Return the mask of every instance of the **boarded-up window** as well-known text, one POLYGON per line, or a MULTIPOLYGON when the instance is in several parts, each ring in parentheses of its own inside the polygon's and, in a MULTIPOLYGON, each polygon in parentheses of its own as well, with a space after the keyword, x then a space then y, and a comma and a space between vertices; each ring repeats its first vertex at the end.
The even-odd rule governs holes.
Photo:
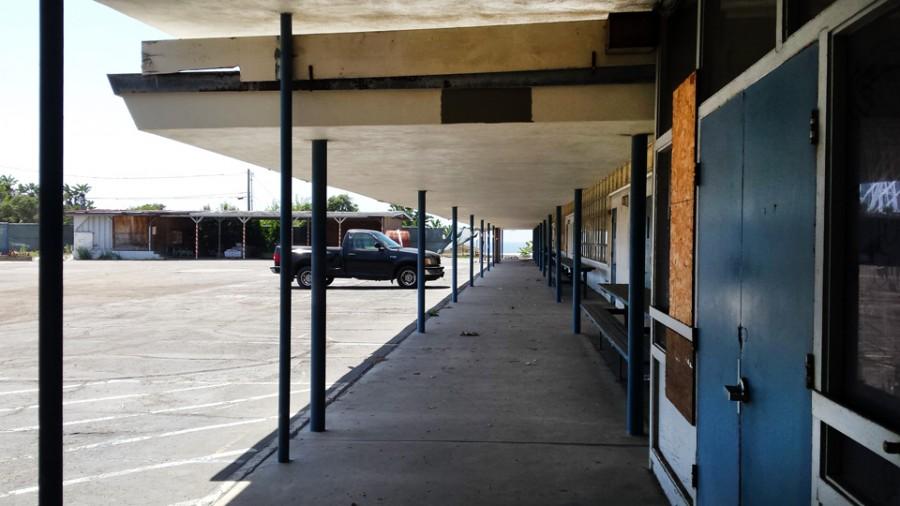
POLYGON ((148 247, 149 217, 141 216, 113 216, 113 248, 117 250, 146 250, 148 247))
POLYGON ((696 104, 696 72, 683 82, 676 90, 673 96, 672 154, 670 183, 669 264, 669 314, 686 325, 693 325, 694 220, 695 200, 694 196, 695 182, 696 104))
POLYGON ((666 328, 665 333, 666 363, 665 393, 667 398, 685 418, 691 425, 695 423, 694 397, 695 387, 695 362, 694 343, 670 329, 666 328))

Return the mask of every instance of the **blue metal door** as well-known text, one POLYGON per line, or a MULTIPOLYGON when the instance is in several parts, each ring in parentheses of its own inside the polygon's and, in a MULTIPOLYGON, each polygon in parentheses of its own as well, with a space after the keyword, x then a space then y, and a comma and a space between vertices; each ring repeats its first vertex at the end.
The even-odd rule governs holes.
POLYGON ((741 486, 743 505, 808 504, 810 500, 811 418, 811 397, 806 385, 806 356, 812 351, 814 295, 816 172, 815 146, 810 143, 809 127, 811 114, 817 107, 818 47, 812 45, 746 91, 745 99, 742 285, 741 306, 743 332, 741 368, 750 388, 750 399, 741 408, 741 486))
POLYGON ((698 503, 727 506, 738 503, 739 485, 739 458, 740 438, 737 408, 723 393, 723 385, 735 382, 740 351, 737 337, 740 318, 740 284, 742 211, 743 95, 738 95, 716 111, 702 119, 700 126, 702 184, 698 187, 697 234, 697 325, 699 329, 697 352, 697 427, 698 503))
POLYGON ((703 119, 700 126, 701 184, 698 190, 697 283, 697 324, 700 334, 697 348, 698 470, 698 503, 715 505, 809 504, 810 490, 811 425, 810 396, 805 383, 805 363, 812 346, 813 324, 816 148, 809 141, 809 118, 817 103, 817 45, 807 49, 703 119), (725 385, 733 386, 731 400, 726 394, 725 385))

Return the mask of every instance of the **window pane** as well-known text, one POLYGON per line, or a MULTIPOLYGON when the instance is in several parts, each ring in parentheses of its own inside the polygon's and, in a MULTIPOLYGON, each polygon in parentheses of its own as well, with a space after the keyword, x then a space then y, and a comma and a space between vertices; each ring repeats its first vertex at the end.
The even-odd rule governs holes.
POLYGON ((696 39, 697 4, 696 0, 690 0, 682 2, 678 2, 676 7, 670 12, 663 12, 661 40, 661 64, 659 68, 659 86, 660 92, 658 118, 658 131, 661 135, 672 127, 672 94, 675 88, 695 70, 696 64, 696 39))
POLYGON ((837 484, 848 493, 867 505, 900 505, 900 469, 831 427, 825 426, 826 464, 826 475, 829 481, 837 484))
POLYGON ((845 169, 843 188, 847 218, 845 270, 845 286, 842 309, 845 316, 841 331, 844 338, 843 392, 847 402, 870 417, 896 430, 900 428, 900 141, 900 29, 900 11, 895 11, 844 38, 844 90, 841 94, 845 114, 841 125, 845 139, 843 167, 836 166, 833 170, 845 169))
POLYGON ((705 100, 732 80, 775 47, 776 35, 776 0, 709 0, 704 3, 703 48, 700 85, 701 99, 705 100))
POLYGON ((834 0, 786 0, 785 5, 785 16, 786 34, 789 35, 793 33, 809 21, 834 2, 834 0))
POLYGON ((656 204, 655 209, 656 229, 653 243, 656 249, 653 273, 654 277, 653 305, 663 312, 668 313, 669 309, 669 274, 670 252, 670 207, 669 203, 670 185, 671 149, 667 149, 657 154, 656 167, 656 204))

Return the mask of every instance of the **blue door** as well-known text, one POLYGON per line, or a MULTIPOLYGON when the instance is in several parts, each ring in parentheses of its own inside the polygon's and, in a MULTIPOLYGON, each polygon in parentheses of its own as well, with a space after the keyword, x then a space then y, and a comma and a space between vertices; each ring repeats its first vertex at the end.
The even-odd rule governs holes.
POLYGON ((811 421, 810 392, 806 387, 806 359, 812 348, 816 177, 815 148, 809 141, 809 118, 817 103, 817 45, 805 50, 701 121, 701 183, 698 196, 698 484, 698 498, 701 504, 808 504, 810 500, 811 421))
POLYGON ((700 123, 702 184, 697 188, 697 300, 696 317, 699 329, 697 351, 697 427, 698 503, 727 506, 738 503, 740 439, 737 407, 723 395, 723 385, 735 382, 740 351, 737 335, 740 321, 741 259, 743 136, 743 96, 739 95, 703 119, 700 123))
POLYGON ((809 504, 811 491, 811 395, 806 386, 806 357, 812 351, 814 298, 816 171, 815 146, 810 143, 809 128, 811 113, 817 108, 818 52, 816 46, 805 50, 746 92, 745 97, 742 286, 741 306, 743 333, 740 371, 750 386, 750 400, 741 407, 741 476, 743 505, 809 504))

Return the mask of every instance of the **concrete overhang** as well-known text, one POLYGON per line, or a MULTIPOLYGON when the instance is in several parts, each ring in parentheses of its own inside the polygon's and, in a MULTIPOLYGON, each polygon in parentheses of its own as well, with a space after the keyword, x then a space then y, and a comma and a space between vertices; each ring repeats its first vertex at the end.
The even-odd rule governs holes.
MULTIPOLYGON (((329 139, 328 184, 388 202, 415 206, 417 189, 429 190, 429 211, 446 217, 451 206, 459 206, 461 215, 474 214, 505 228, 529 228, 552 208, 571 199, 573 188, 589 186, 628 159, 631 134, 652 132, 654 112, 654 54, 607 55, 603 50, 604 20, 583 22, 379 33, 295 36, 294 129, 294 177, 310 179, 310 139, 329 139)), ((109 76, 115 92, 123 97, 139 129, 275 170, 279 169, 279 101, 274 37, 247 38, 187 40, 145 44, 144 74, 109 76), (195 72, 223 67, 239 67, 237 71, 195 72)))
POLYGON ((277 34, 279 30, 279 14, 283 12, 294 13, 294 33, 320 33, 365 32, 519 24, 543 23, 597 19, 605 18, 609 12, 652 9, 656 0, 530 0, 526 2, 505 0, 414 0, 392 1, 324 0, 96 0, 103 4, 179 38, 244 36, 277 34))

